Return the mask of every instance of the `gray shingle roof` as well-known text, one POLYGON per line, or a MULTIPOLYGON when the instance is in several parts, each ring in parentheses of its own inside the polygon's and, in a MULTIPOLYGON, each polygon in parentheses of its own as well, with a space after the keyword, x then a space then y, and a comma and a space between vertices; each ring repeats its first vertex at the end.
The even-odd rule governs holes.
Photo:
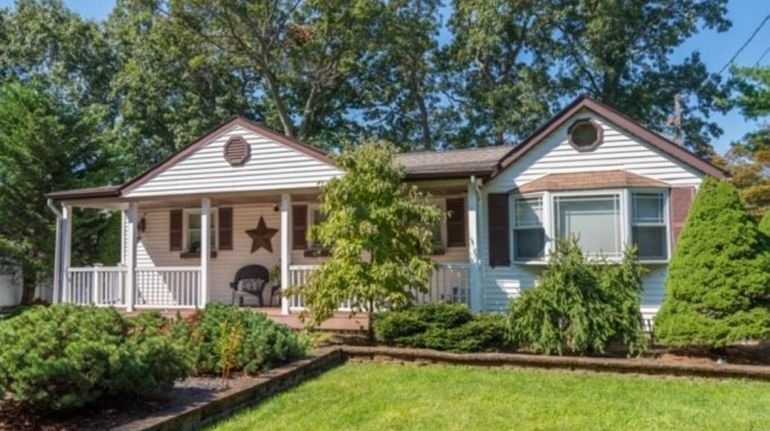
POLYGON ((445 178, 454 176, 461 177, 466 177, 470 175, 490 175, 494 170, 502 157, 511 150, 512 146, 499 146, 482 148, 439 151, 432 151, 416 152, 399 154, 395 160, 406 168, 408 178, 445 178))

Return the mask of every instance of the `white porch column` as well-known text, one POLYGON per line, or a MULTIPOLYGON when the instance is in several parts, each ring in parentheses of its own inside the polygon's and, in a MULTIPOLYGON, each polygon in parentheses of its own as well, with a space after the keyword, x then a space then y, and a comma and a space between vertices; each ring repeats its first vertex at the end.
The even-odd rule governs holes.
POLYGON ((134 296, 136 281, 136 267, 137 245, 137 238, 138 212, 136 203, 130 203, 127 209, 123 213, 123 217, 125 221, 125 225, 127 240, 125 247, 124 263, 127 269, 125 280, 125 301, 126 310, 130 312, 134 310, 135 300, 134 296))
POLYGON ((59 251, 60 255, 59 269, 60 269, 59 280, 59 284, 61 302, 69 302, 71 298, 69 296, 69 270, 71 263, 71 241, 72 219, 72 206, 68 205, 64 205, 62 209, 61 230, 60 234, 61 238, 60 249, 59 251))
POLYGON ((200 251, 201 255, 200 262, 200 293, 199 308, 204 308, 207 302, 208 294, 209 268, 209 264, 211 252, 210 213, 210 198, 201 198, 201 244, 200 251))
POLYGON ((291 201, 291 194, 284 193, 281 197, 281 203, 280 207, 281 217, 280 227, 281 249, 280 261, 281 265, 281 315, 289 315, 289 299, 285 295, 285 291, 289 286, 290 276, 289 272, 291 253, 290 221, 291 201))
POLYGON ((467 196, 467 205, 469 266, 470 292, 470 309, 475 312, 481 311, 482 307, 482 296, 481 265, 478 248, 479 226, 478 222, 481 195, 477 192, 477 180, 472 176, 468 185, 467 196))

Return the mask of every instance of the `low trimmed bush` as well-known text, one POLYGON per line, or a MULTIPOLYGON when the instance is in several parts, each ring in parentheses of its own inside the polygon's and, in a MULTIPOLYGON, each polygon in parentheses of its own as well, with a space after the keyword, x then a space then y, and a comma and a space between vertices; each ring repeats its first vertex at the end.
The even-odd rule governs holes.
POLYGON ((266 315, 227 305, 210 304, 200 313, 188 321, 186 331, 189 338, 189 348, 194 372, 198 374, 226 374, 232 371, 241 371, 247 374, 254 374, 260 371, 304 357, 307 353, 308 344, 287 327, 271 321, 266 315))
POLYGON ((506 322, 503 314, 489 313, 474 315, 463 304, 451 304, 433 303, 402 310, 379 313, 373 317, 375 339, 382 344, 401 347, 426 348, 463 352, 498 351, 506 349, 506 322))
POLYGON ((188 368, 180 347, 158 332, 136 332, 134 326, 112 309, 66 305, 32 307, 17 317, 0 323, 0 393, 6 393, 12 403, 28 408, 40 410, 59 410, 79 407, 106 395, 150 395, 169 389, 175 380, 186 376, 188 368))

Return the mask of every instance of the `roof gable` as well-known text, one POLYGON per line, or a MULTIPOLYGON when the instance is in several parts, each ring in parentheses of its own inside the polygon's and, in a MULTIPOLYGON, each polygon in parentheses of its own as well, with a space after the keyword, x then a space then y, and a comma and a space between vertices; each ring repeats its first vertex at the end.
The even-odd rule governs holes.
POLYGON ((719 178, 723 178, 727 176, 725 171, 639 123, 607 105, 599 102, 587 96, 580 96, 505 155, 500 161, 498 173, 518 160, 551 135, 582 110, 590 110, 614 124, 625 132, 698 171, 719 178))
POLYGON ((242 118, 234 118, 198 139, 160 163, 121 187, 121 194, 126 197, 155 196, 171 194, 187 194, 232 191, 262 190, 313 187, 342 173, 335 163, 320 150, 274 132, 242 118), (242 138, 249 145, 250 154, 243 164, 232 164, 225 154, 227 142, 236 137, 242 138))

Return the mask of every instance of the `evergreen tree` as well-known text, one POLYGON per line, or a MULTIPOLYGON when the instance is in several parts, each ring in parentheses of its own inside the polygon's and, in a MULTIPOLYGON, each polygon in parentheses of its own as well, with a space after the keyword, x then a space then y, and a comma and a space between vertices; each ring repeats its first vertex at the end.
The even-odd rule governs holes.
POLYGON ((763 239, 755 222, 746 210, 737 190, 731 184, 707 177, 692 205, 669 268, 664 302, 656 320, 656 334, 663 343, 674 346, 695 346, 699 345, 721 348, 732 342, 767 339, 770 335, 770 250, 765 249, 763 239))
POLYGON ((765 212, 765 213, 759 224, 759 229, 764 233, 767 235, 770 235, 770 210, 769 210, 765 212))

